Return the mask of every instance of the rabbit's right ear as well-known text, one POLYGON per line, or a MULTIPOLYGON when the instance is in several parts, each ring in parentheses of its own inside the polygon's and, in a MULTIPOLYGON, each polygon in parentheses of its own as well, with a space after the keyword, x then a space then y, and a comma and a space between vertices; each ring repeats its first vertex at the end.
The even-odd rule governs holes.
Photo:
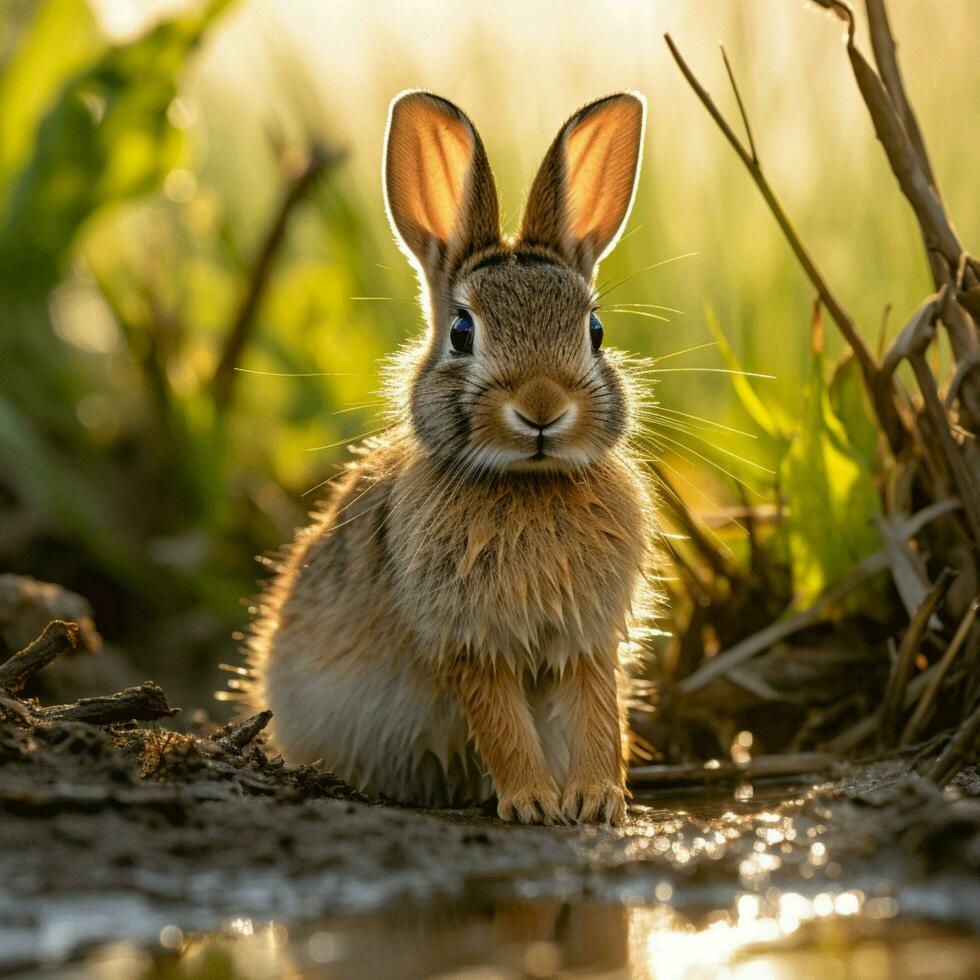
POLYGON ((451 272, 468 254, 500 240, 497 191, 481 139, 467 116, 451 102, 429 93, 410 90, 395 97, 390 106, 385 146, 383 179, 386 209, 393 228, 408 257, 433 281, 451 272))

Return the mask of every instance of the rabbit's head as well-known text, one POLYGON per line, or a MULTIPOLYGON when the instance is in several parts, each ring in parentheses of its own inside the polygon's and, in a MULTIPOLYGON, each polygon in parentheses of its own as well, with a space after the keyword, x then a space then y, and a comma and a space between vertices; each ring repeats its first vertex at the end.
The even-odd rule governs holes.
POLYGON ((393 370, 393 391, 425 451, 478 471, 575 470, 587 467, 616 445, 628 428, 628 382, 612 354, 605 350, 593 286, 597 264, 618 239, 631 207, 639 169, 645 114, 644 98, 626 92, 587 105, 564 124, 547 153, 530 192, 518 235, 512 239, 501 236, 496 188, 481 138, 465 114, 451 103, 428 93, 412 91, 397 96, 390 108, 383 174, 387 211, 403 250, 418 270, 430 328, 421 345, 408 352, 393 370))

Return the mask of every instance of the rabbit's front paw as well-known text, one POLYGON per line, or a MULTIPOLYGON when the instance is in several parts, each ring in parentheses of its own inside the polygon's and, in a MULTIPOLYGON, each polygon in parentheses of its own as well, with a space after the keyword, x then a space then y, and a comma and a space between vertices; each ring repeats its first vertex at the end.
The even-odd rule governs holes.
POLYGON ((604 781, 580 781, 574 780, 566 788, 562 796, 561 807, 565 819, 570 822, 588 823, 603 822, 615 826, 623 825, 626 815, 625 790, 615 783, 604 781))
POLYGON ((500 819, 527 824, 538 823, 549 825, 557 823, 564 823, 557 786, 553 784, 537 787, 533 786, 510 792, 502 792, 498 794, 498 803, 497 812, 500 819))

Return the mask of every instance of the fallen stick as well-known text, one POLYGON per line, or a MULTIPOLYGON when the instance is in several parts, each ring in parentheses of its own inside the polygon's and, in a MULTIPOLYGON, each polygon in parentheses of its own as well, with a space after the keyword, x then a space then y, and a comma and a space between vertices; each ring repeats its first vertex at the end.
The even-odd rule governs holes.
POLYGON ((880 749, 891 748, 898 740, 901 716, 905 703, 905 695, 912 673, 915 658, 936 609, 944 597, 952 579, 952 570, 946 567, 916 610, 907 629, 902 638, 898 654, 889 676, 879 715, 878 739, 880 749))
POLYGON ((77 623, 55 620, 47 625, 41 634, 26 647, 13 655, 0 666, 0 687, 12 693, 16 693, 37 673, 62 653, 74 650, 77 645, 79 630, 77 623))
MULTIPOLYGON (((880 722, 880 708, 862 718, 852 726, 825 744, 826 750, 835 753, 845 753, 855 748, 872 735, 878 729, 880 722)), ((922 694, 926 687, 935 676, 939 665, 933 664, 912 680, 908 685, 905 692, 903 708, 907 710, 922 694)))
POLYGON ((237 723, 231 723, 225 726, 213 737, 213 741, 226 750, 240 751, 245 747, 267 726, 273 715, 271 711, 265 710, 237 723))
POLYGON ((980 737, 980 705, 978 705, 958 730, 942 753, 926 773, 926 777, 938 786, 943 787, 953 778, 963 765, 976 760, 977 750, 977 742, 980 737))
POLYGON ((899 741, 899 748, 904 748, 913 742, 924 727, 929 710, 937 695, 948 672, 970 633, 980 605, 980 598, 974 600, 961 622, 953 638, 930 679, 899 741))
MULTIPOLYGON (((696 671, 673 687, 675 693, 686 695, 701 689, 711 681, 754 657, 779 641, 819 621, 825 610, 839 602, 841 598, 879 572, 889 567, 887 552, 883 549, 865 558, 852 568, 850 572, 826 592, 809 608, 772 624, 713 657, 696 671)), ((899 524, 894 533, 907 539, 913 537, 934 519, 961 506, 957 498, 948 498, 928 505, 899 524)))
POLYGON ((34 718, 44 721, 71 721, 103 726, 118 724, 134 720, 151 721, 175 715, 180 709, 171 707, 162 689, 153 682, 145 682, 137 686, 128 688, 113 695, 81 699, 70 704, 33 709, 34 718))
POLYGON ((733 780, 746 780, 828 773, 841 765, 841 759, 828 753, 815 752, 757 756, 744 766, 729 761, 700 764, 652 765, 630 768, 628 777, 632 786, 695 785, 733 780))

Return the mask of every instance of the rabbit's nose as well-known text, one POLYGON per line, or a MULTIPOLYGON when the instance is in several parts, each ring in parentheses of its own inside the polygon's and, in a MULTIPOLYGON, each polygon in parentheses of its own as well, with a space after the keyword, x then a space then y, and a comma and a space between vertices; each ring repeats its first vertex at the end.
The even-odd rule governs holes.
POLYGON ((556 435, 568 428, 574 420, 576 409, 566 390, 550 378, 538 377, 527 382, 516 391, 512 401, 505 406, 505 415, 511 428, 520 435, 536 437, 546 435, 556 435))
POLYGON ((573 404, 567 403, 555 412, 549 413, 551 417, 543 417, 540 412, 529 415, 517 408, 512 402, 505 406, 505 415, 512 429, 520 435, 537 437, 546 435, 551 436, 557 435, 566 430, 574 420, 576 410, 573 404))

